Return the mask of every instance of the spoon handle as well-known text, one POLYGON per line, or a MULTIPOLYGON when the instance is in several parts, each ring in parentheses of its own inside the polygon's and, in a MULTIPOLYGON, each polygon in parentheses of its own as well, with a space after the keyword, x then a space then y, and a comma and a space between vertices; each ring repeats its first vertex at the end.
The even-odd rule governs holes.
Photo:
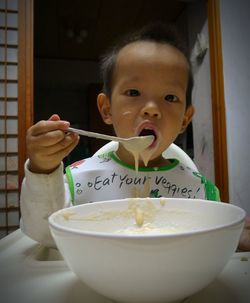
POLYGON ((68 128, 67 131, 73 132, 78 134, 81 135, 89 137, 97 138, 107 140, 112 141, 123 142, 128 140, 126 138, 122 138, 114 136, 106 135, 98 133, 88 131, 72 128, 68 128))

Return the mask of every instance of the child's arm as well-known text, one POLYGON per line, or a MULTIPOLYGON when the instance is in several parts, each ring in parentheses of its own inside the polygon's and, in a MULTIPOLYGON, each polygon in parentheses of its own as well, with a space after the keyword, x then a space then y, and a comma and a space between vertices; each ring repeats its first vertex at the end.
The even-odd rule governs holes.
POLYGON ((28 236, 34 240, 45 246, 51 247, 55 247, 55 244, 50 233, 48 222, 48 217, 55 211, 61 209, 70 205, 70 196, 68 195, 66 187, 64 188, 63 166, 62 164, 54 171, 50 174, 36 174, 29 171, 28 166, 28 160, 25 165, 25 177, 22 183, 21 196, 20 195, 21 215, 21 230, 28 236))
POLYGON ((21 222, 21 227, 22 231, 33 239, 46 246, 54 247, 55 245, 50 233, 48 223, 48 216, 57 210, 66 207, 70 205, 70 196, 68 192, 68 187, 64 185, 63 166, 61 162, 64 157, 75 147, 78 142, 78 136, 73 134, 65 135, 65 131, 68 127, 69 123, 65 121, 61 121, 59 115, 52 115, 48 121, 40 121, 29 129, 27 135, 27 147, 29 159, 25 165, 25 177, 22 184, 20 204, 22 217, 21 222))

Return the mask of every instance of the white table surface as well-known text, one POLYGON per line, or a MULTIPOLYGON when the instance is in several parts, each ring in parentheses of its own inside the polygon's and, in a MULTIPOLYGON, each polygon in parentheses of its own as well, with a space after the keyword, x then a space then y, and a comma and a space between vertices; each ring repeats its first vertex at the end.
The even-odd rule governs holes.
MULTIPOLYGON (((69 269, 61 257, 57 250, 49 249, 43 247, 26 236, 19 229, 0 241, 0 302, 5 303, 72 303, 108 303, 115 302, 103 297, 92 290, 80 281, 69 269)), ((213 283, 198 293, 182 302, 189 303, 250 303, 250 252, 242 253, 243 252, 234 254, 222 272, 213 283)))

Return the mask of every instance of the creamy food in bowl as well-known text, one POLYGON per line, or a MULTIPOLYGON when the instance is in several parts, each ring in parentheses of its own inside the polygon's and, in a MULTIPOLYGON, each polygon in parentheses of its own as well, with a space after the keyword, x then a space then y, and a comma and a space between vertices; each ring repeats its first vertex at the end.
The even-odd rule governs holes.
POLYGON ((119 302, 178 302, 198 291, 209 284, 220 272, 236 249, 244 222, 245 212, 240 208, 229 204, 202 200, 161 198, 136 198, 99 202, 80 205, 60 210, 53 214, 49 218, 50 229, 58 247, 68 265, 84 283, 103 295, 119 302))

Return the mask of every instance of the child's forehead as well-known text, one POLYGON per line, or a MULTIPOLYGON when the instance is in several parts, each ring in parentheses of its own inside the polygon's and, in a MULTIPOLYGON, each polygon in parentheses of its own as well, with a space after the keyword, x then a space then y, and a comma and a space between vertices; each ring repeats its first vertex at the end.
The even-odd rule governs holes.
POLYGON ((177 76, 183 75, 185 80, 187 78, 189 67, 188 61, 187 60, 183 53, 176 48, 170 45, 163 43, 158 43, 146 41, 142 41, 138 42, 134 42, 128 45, 121 49, 117 57, 116 64, 114 72, 114 78, 126 75, 132 76, 132 74, 137 74, 146 73, 150 72, 152 74, 169 77, 169 74, 175 73, 177 76))
POLYGON ((173 46, 165 43, 160 43, 148 41, 137 41, 139 42, 134 42, 127 45, 120 50, 118 54, 116 64, 118 68, 125 65, 131 66, 131 64, 139 63, 143 64, 152 63, 166 65, 177 66, 181 66, 185 68, 189 68, 188 62, 184 54, 179 50, 173 46))

